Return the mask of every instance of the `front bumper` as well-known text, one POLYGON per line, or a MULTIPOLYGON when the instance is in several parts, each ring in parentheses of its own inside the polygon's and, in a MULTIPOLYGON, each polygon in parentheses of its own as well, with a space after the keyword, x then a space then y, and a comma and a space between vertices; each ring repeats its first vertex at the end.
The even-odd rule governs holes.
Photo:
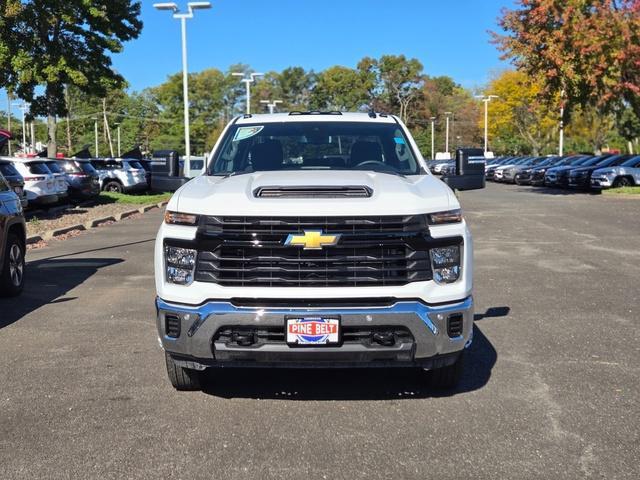
POLYGON ((598 176, 596 177, 592 177, 590 183, 591 188, 598 189, 607 188, 611 188, 613 184, 613 179, 610 178, 605 176, 598 176))
POLYGON ((569 177, 568 186, 572 188, 583 189, 588 189, 590 186, 590 179, 588 176, 572 177, 569 177))
POLYGON ((381 306, 299 307, 272 307, 238 306, 226 301, 211 301, 198 306, 190 306, 168 303, 158 298, 156 302, 158 335, 163 348, 186 367, 200 369, 212 366, 293 366, 312 367, 401 366, 440 367, 455 361, 459 352, 469 345, 472 339, 473 315, 473 298, 469 297, 463 300, 446 304, 430 305, 415 300, 396 300, 393 304, 381 306), (385 345, 374 343, 355 335, 355 340, 343 341, 337 346, 301 347, 289 346, 278 332, 284 333, 286 317, 324 316, 340 317, 343 338, 346 331, 364 332, 376 329, 395 332, 401 329, 409 333, 401 338, 394 335, 395 343, 385 345), (247 345, 235 343, 221 333, 235 330, 244 332, 269 330, 272 339, 247 345), (167 329, 167 317, 179 318, 179 334, 175 328, 167 329), (451 324, 462 319, 461 333, 452 332, 451 324))

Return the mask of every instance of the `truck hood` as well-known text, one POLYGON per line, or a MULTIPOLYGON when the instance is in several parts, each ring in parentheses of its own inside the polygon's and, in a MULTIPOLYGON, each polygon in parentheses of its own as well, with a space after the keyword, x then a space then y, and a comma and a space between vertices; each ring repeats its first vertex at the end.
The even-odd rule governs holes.
POLYGON ((387 215, 428 213, 459 208, 459 203, 450 188, 432 175, 401 176, 369 171, 283 171, 246 173, 228 177, 216 176, 199 176, 188 182, 175 193, 168 205, 169 210, 205 215, 253 216, 290 216, 387 215), (256 198, 254 192, 258 187, 276 187, 344 186, 365 186, 373 191, 369 198, 256 198))

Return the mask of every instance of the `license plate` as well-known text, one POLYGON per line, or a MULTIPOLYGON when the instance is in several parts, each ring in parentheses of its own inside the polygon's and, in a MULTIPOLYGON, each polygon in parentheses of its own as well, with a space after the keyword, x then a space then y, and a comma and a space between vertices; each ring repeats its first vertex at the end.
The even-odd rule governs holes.
POLYGON ((293 345, 334 345, 339 343, 340 329, 340 322, 339 318, 331 318, 315 316, 308 317, 286 318, 286 339, 288 344, 293 345))

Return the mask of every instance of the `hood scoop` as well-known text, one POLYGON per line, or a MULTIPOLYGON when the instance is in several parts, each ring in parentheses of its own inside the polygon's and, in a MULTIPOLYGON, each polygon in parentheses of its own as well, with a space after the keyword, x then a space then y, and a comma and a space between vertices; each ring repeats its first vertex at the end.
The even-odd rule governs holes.
POLYGON ((255 198, 368 198, 372 196, 373 190, 367 186, 264 186, 256 188, 253 192, 255 198))

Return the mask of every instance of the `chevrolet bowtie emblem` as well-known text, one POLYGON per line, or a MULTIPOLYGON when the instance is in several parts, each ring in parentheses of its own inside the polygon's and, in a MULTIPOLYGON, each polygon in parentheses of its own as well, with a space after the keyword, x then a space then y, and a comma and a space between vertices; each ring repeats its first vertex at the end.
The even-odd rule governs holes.
POLYGON ((321 231, 305 231, 304 234, 290 234, 285 241, 285 245, 290 246, 301 246, 305 249, 312 249, 319 250, 326 246, 333 246, 337 244, 341 236, 340 234, 325 234, 321 231))

